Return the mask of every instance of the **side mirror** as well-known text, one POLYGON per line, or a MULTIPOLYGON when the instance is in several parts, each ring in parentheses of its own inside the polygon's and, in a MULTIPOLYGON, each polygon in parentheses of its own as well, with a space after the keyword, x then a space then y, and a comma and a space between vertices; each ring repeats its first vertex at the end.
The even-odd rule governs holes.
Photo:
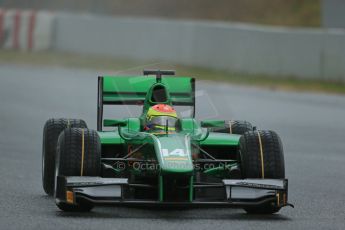
POLYGON ((108 119, 104 119, 103 124, 106 127, 123 127, 127 125, 127 121, 125 120, 120 120, 108 119))
POLYGON ((224 120, 204 120, 206 121, 201 121, 201 127, 204 128, 220 128, 224 127, 225 123, 224 120))

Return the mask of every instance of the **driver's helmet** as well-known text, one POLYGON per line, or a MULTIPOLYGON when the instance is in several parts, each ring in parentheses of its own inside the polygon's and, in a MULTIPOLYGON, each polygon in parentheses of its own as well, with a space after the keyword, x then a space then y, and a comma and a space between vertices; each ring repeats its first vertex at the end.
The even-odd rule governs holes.
POLYGON ((145 130, 156 131, 167 131, 172 132, 176 131, 176 127, 178 123, 178 118, 177 114, 175 110, 172 106, 164 104, 158 104, 149 108, 146 118, 146 120, 147 118, 145 130))

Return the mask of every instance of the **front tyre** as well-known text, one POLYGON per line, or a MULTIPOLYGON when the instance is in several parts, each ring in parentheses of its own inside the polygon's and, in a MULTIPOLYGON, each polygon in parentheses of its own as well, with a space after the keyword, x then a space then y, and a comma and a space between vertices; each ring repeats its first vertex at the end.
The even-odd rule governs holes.
MULTIPOLYGON (((285 178, 285 171, 283 149, 281 141, 278 135, 273 131, 263 131, 256 131, 246 132, 240 139, 240 143, 239 156, 241 168, 241 173, 243 178, 256 178, 277 179, 281 179, 285 178)), ((280 208, 273 205, 269 203, 269 204, 260 205, 260 206, 244 208, 247 213, 254 214, 270 214, 278 212, 280 208)))
MULTIPOLYGON (((101 172, 101 143, 98 135, 96 131, 92 130, 77 128, 72 128, 68 129, 65 129, 60 135, 58 140, 56 161, 55 178, 58 176, 100 176, 101 172)), ((77 211, 90 211, 93 207, 93 205, 85 200, 76 200, 76 204, 72 204, 56 199, 56 204, 61 210, 70 212, 77 211)), ((58 184, 56 182, 55 191, 61 191, 61 188, 58 188, 58 184)))
POLYGON ((55 166, 56 150, 58 138, 60 134, 64 129, 72 127, 77 128, 87 128, 86 122, 82 120, 78 119, 71 119, 61 118, 59 119, 49 119, 45 124, 43 131, 42 159, 42 180, 43 188, 46 193, 51 196, 54 194, 54 172, 55 166))

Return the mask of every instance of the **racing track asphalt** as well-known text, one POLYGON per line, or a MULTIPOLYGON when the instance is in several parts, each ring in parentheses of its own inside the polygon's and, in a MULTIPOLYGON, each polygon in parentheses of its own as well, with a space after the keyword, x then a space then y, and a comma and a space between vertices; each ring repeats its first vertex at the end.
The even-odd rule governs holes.
POLYGON ((51 117, 72 117, 85 119, 91 129, 96 127, 96 89, 98 73, 91 71, 59 68, 20 66, 1 64, 0 69, 0 191, 0 229, 164 229, 295 229, 345 229, 345 96, 284 92, 200 81, 197 85, 197 118, 247 119, 261 129, 273 129, 279 133, 283 141, 285 150, 286 174, 289 179, 289 201, 295 205, 295 209, 287 207, 282 209, 279 214, 270 216, 246 215, 242 210, 226 209, 152 210, 123 207, 97 207, 90 213, 64 213, 58 210, 52 199, 44 194, 41 183, 41 153, 42 131, 45 120, 51 117))

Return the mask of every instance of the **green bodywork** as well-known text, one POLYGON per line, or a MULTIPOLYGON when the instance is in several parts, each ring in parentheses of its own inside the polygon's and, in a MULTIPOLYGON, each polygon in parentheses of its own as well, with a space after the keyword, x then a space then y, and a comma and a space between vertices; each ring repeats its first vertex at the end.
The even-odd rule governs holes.
MULTIPOLYGON (((159 196, 159 200, 163 200, 163 183, 165 175, 182 175, 188 178, 190 185, 189 200, 193 200, 193 179, 195 175, 194 158, 200 154, 200 149, 205 148, 223 148, 236 149, 239 144, 240 135, 223 133, 209 132, 207 128, 224 126, 224 121, 220 120, 204 121, 199 122, 192 117, 180 119, 181 129, 177 132, 150 133, 144 130, 147 109, 156 104, 168 104, 172 106, 194 106, 194 88, 193 84, 194 79, 187 77, 166 77, 159 79, 153 76, 104 76, 102 84, 102 104, 108 105, 117 104, 137 104, 142 105, 142 112, 140 116, 135 118, 126 118, 122 120, 103 120, 104 127, 113 127, 111 131, 98 131, 102 146, 121 146, 125 149, 133 149, 144 144, 148 146, 142 149, 140 153, 143 159, 154 159, 159 165, 159 169, 154 169, 152 173, 158 175, 159 196), (157 101, 155 97, 155 90, 158 91, 163 89, 164 93, 159 96, 164 101, 157 101)), ((226 177, 229 168, 238 163, 234 162, 226 167, 221 167, 205 170, 204 173, 217 176, 226 177)), ((133 173, 142 174, 142 170, 131 169, 133 173)))
MULTIPOLYGON (((121 131, 121 137, 117 129, 113 131, 106 131, 98 132, 102 145, 112 144, 119 145, 133 144, 138 145, 145 142, 153 144, 156 156, 161 168, 162 173, 193 173, 193 166, 191 156, 191 144, 202 146, 238 146, 240 135, 219 133, 210 132, 205 140, 199 140, 201 136, 205 136, 207 131, 208 130, 202 130, 195 121, 195 125, 194 130, 190 130, 188 124, 186 128, 183 126, 190 122, 182 122, 182 131, 177 133, 156 135, 140 131, 140 118, 127 118, 128 125, 119 128, 121 131), (162 152, 164 150, 171 152, 177 149, 183 149, 185 153, 186 157, 180 157, 178 161, 163 157, 162 152), (132 126, 132 129, 128 128, 132 126)), ((192 119, 182 119, 182 121, 189 121, 192 119)), ((176 155, 182 155, 177 153, 176 155)))

